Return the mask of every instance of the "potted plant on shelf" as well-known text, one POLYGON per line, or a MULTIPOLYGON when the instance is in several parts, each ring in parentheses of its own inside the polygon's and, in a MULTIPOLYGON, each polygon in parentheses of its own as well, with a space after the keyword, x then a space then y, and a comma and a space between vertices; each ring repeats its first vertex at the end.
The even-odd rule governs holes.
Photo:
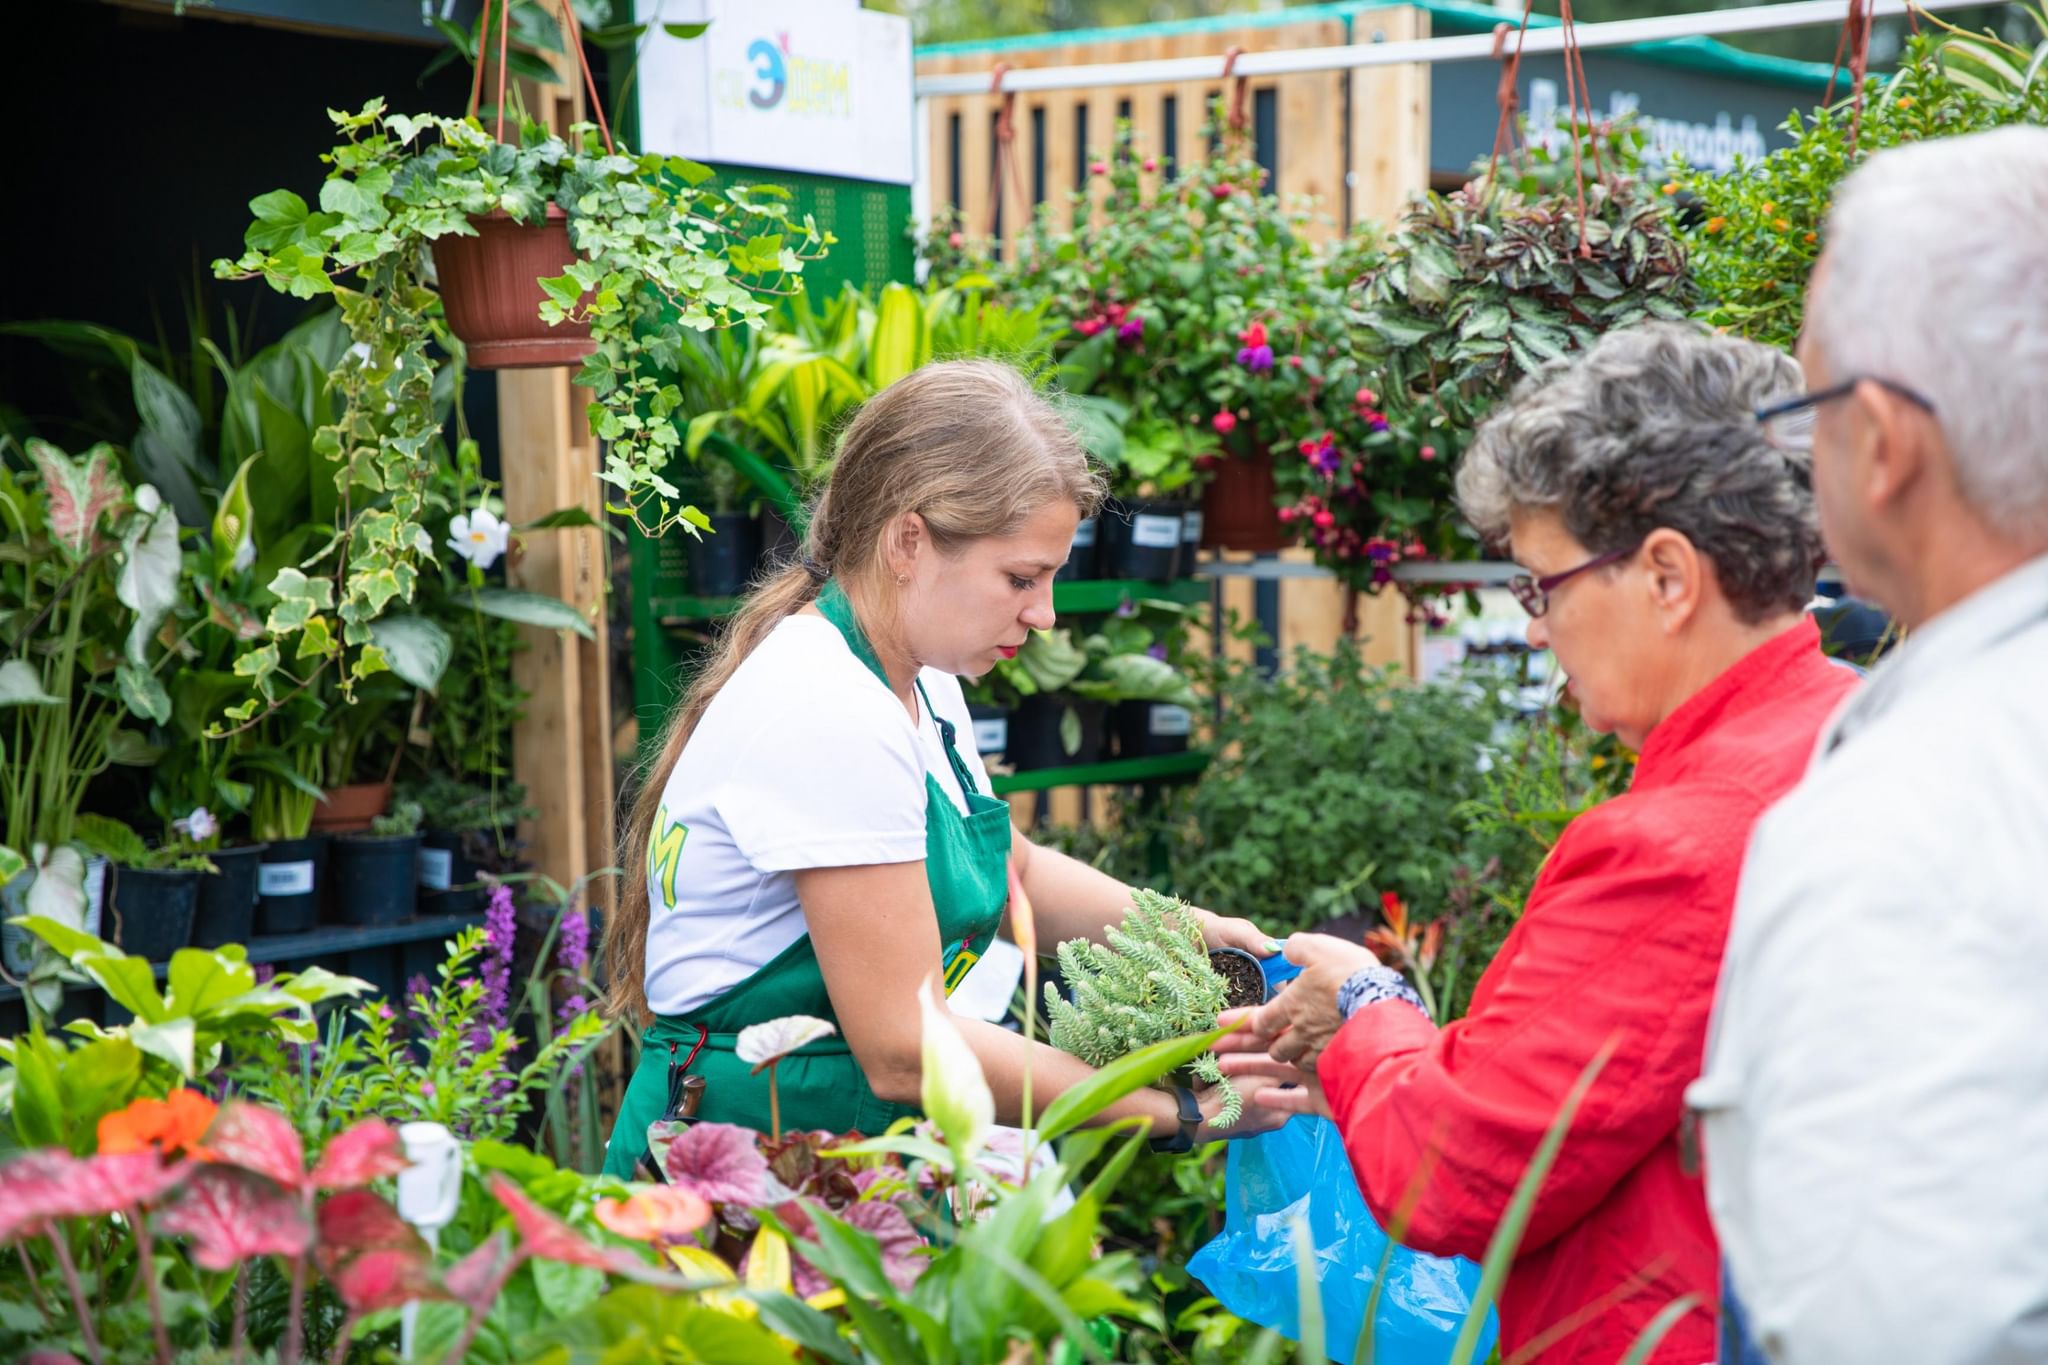
MULTIPOLYGON (((1014 769, 1029 770, 1095 761, 1106 754, 1106 722, 1112 705, 1123 703, 1163 704, 1188 709, 1197 703, 1188 678, 1168 658, 1160 626, 1139 621, 1140 612, 1152 614, 1154 622, 1180 614, 1173 604, 1128 605, 1078 641, 1071 627, 1034 632, 1015 658, 1003 661, 969 691, 970 705, 1005 709, 1004 758, 1014 769)), ((983 711, 976 719, 994 719, 994 711, 983 711)))
POLYGON ((402 783, 397 790, 397 810, 415 805, 425 813, 418 862, 419 905, 422 912, 438 914, 468 914, 482 909, 486 894, 482 878, 485 873, 501 876, 515 869, 514 856, 517 846, 512 827, 520 819, 533 819, 538 812, 524 805, 525 787, 507 782, 495 789, 457 776, 436 773, 421 780, 402 783))
POLYGON ((400 923, 413 917, 417 903, 422 810, 416 802, 405 802, 388 814, 375 816, 366 831, 337 834, 333 838, 329 856, 329 895, 336 920, 344 924, 373 925, 400 923))
POLYGON ((80 814, 76 826, 77 837, 86 847, 110 860, 105 918, 111 922, 111 941, 129 954, 154 962, 168 961, 172 954, 190 944, 202 875, 217 870, 201 845, 217 837, 217 825, 204 810, 171 825, 163 842, 152 847, 125 823, 97 814, 80 814))
POLYGON ((701 453, 699 464, 711 509, 708 515, 711 537, 690 539, 686 548, 692 593, 707 597, 731 597, 744 592, 754 576, 763 550, 759 500, 742 497, 740 472, 727 460, 714 452, 701 453))

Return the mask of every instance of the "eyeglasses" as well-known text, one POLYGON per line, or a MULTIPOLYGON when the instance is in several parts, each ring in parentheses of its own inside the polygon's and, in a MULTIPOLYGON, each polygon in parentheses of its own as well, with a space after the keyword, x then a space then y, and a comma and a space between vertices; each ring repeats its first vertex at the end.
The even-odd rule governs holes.
POLYGON ((1817 410, 1820 405, 1848 395, 1862 382, 1873 383, 1932 414, 1936 411, 1933 402, 1905 385, 1875 376, 1856 375, 1830 387, 1755 410, 1754 416, 1763 429, 1767 441, 1777 449, 1803 452, 1811 450, 1817 421, 1817 410))
POLYGON ((1576 575, 1630 558, 1641 548, 1639 543, 1601 555, 1569 569, 1539 578, 1526 574, 1512 576, 1506 583, 1508 590, 1531 617, 1542 617, 1547 612, 1550 594, 1559 586, 1576 575))

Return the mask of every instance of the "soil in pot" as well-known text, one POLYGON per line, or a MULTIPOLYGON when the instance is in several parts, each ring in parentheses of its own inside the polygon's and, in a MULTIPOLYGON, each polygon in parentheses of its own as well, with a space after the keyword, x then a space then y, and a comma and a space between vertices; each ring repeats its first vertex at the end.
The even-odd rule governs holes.
POLYGON ((1276 489, 1271 451, 1255 455, 1227 457, 1216 466, 1212 481, 1203 496, 1201 544, 1208 548, 1267 553, 1289 547, 1297 539, 1279 519, 1274 500, 1276 489))
POLYGON ((1093 763, 1104 757, 1107 706, 1100 702, 1066 697, 1041 695, 1025 699, 1011 715, 1004 758, 1010 766, 1020 771, 1093 763), (1080 726, 1080 743, 1070 752, 1066 747, 1062 730, 1070 707, 1080 726))
POLYGON ((346 924, 379 925, 404 922, 415 916, 418 894, 420 834, 393 836, 347 834, 334 838, 328 860, 328 901, 333 921, 346 924))
POLYGON ((315 806, 311 821, 311 831, 318 833, 337 834, 367 830, 372 820, 388 811, 393 788, 391 782, 350 784, 329 790, 315 806))
POLYGON ((194 947, 213 948, 232 943, 246 943, 253 932, 263 854, 268 846, 259 844, 217 850, 209 855, 218 871, 201 876, 191 938, 194 947))
POLYGON ((1179 574, 1185 505, 1161 500, 1134 502, 1113 501, 1104 507, 1100 532, 1103 578, 1160 582, 1171 581, 1179 574))
POLYGON ((421 913, 442 914, 469 914, 483 909, 488 893, 479 882, 480 870, 469 854, 469 841, 474 838, 489 838, 488 831, 465 832, 430 830, 423 835, 417 858, 418 907, 421 913))
POLYGON ((1239 1008, 1263 1005, 1269 997, 1269 988, 1259 960, 1248 952, 1234 948, 1217 948, 1209 952, 1209 965, 1225 980, 1227 1008, 1239 1008))
POLYGON ((1099 546, 1098 541, 1101 517, 1090 517, 1079 521, 1068 558, 1054 576, 1054 582, 1084 581, 1094 579, 1099 573, 1099 546))
POLYGON ((1124 701, 1115 704, 1111 712, 1111 724, 1118 756, 1125 758, 1147 757, 1184 752, 1188 748, 1192 725, 1192 714, 1186 707, 1162 702, 1124 701))
POLYGON ((742 594, 753 579, 762 556, 763 539, 760 520, 755 516, 739 513, 710 514, 711 531, 701 537, 691 537, 685 542, 691 593, 706 597, 730 597, 742 594))
POLYGON ((107 915, 113 929, 112 940, 123 952, 154 962, 167 960, 173 953, 191 943, 201 873, 194 871, 115 867, 111 873, 107 915))
POLYGON ((566 214, 558 205, 549 203, 543 223, 521 224, 499 210, 469 219, 477 236, 444 235, 433 244, 433 257, 448 326, 465 344, 468 366, 479 369, 552 367, 578 364, 595 350, 588 323, 549 325, 538 317, 544 294, 537 280, 543 277, 559 277, 578 258, 569 236, 566 214))
POLYGON ((972 724, 975 749, 985 762, 1004 761, 1009 742, 1010 723, 1013 712, 1008 708, 971 702, 968 708, 972 724))
POLYGON ((255 928, 259 935, 295 934, 312 930, 319 918, 330 838, 323 834, 271 842, 262 849, 258 877, 255 928))

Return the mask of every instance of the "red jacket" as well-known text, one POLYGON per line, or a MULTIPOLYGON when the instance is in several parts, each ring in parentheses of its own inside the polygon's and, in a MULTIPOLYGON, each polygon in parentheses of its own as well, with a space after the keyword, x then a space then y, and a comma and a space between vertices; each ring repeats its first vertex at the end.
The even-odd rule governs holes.
POLYGON ((1682 1173, 1677 1143, 1684 1087, 1699 1073, 1711 1003, 1747 840, 1756 819, 1801 776, 1822 724, 1857 678, 1819 653, 1817 628, 1809 620, 1753 651, 1662 721, 1646 740, 1630 790, 1573 821, 1553 851, 1516 926, 1478 984, 1467 1016, 1439 1031, 1404 1002, 1382 1002, 1361 1010, 1338 1033, 1317 1067, 1368 1205, 1387 1224, 1420 1174, 1424 1180, 1404 1241, 1426 1252, 1481 1258, 1519 1180, 1576 1079, 1608 1038, 1616 1048, 1585 1099, 1539 1195, 1499 1302, 1502 1358, 1614 1365, 1656 1313, 1681 1294, 1698 1293, 1709 1311, 1686 1315, 1651 1359, 1685 1365, 1713 1360, 1718 1253, 1698 1179, 1682 1173))

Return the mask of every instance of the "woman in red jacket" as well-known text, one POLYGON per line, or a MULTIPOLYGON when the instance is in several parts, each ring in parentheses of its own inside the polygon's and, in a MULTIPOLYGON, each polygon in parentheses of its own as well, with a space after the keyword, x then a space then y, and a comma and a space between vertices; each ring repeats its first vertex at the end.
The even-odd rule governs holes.
POLYGON ((1552 650, 1588 725, 1617 735, 1640 755, 1630 790, 1572 822, 1553 851, 1516 926, 1478 984, 1467 1016, 1438 1030, 1398 976, 1357 943, 1297 934, 1286 950, 1306 971, 1225 1043, 1227 1072, 1298 1083, 1257 1093, 1260 1106, 1335 1117, 1368 1205, 1385 1224, 1412 1199, 1404 1242, 1425 1252, 1481 1257, 1545 1131, 1595 1053, 1612 1048, 1541 1190, 1499 1305, 1504 1360, 1613 1364, 1664 1306, 1690 1292, 1703 1303, 1665 1338, 1654 1361, 1693 1365, 1713 1359, 1718 1256, 1699 1183, 1680 1158, 1681 1091, 1696 1076, 1737 879, 1752 823, 1798 779, 1823 721, 1856 679, 1824 656, 1805 611, 1820 544, 1804 458, 1769 445, 1752 411, 1801 386, 1798 368, 1779 351, 1683 325, 1653 324, 1609 335, 1582 358, 1533 375, 1480 431, 1458 472, 1458 497, 1468 520, 1529 572, 1511 586, 1528 612, 1531 647, 1552 650))

